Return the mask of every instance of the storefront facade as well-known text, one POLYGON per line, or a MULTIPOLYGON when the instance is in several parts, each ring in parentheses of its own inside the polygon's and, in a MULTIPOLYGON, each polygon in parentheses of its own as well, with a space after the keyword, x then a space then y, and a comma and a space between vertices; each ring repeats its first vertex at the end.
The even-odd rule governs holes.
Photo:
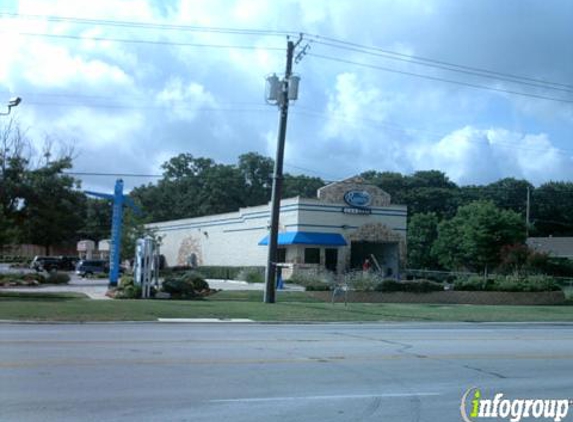
MULTIPOLYGON (((292 270, 310 268, 325 268, 332 271, 341 272, 351 269, 362 268, 363 262, 368 258, 374 267, 388 276, 397 275, 400 267, 406 256, 406 232, 407 210, 405 206, 392 204, 390 196, 375 186, 367 185, 359 178, 352 178, 325 186, 318 191, 316 199, 296 197, 282 200, 280 210, 279 261, 292 270)), ((269 204, 260 206, 244 208, 234 213, 148 224, 162 239, 161 253, 165 256, 167 265, 254 266, 264 266, 266 262, 270 215, 269 204)))

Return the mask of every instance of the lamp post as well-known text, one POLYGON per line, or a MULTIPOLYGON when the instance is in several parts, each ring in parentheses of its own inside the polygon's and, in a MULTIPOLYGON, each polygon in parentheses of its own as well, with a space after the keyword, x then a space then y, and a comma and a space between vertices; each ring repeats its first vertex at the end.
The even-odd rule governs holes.
POLYGON ((12 108, 17 106, 21 103, 22 99, 19 97, 13 97, 15 98, 11 98, 6 105, 7 107, 7 112, 1 113, 0 114, 1 115, 9 115, 11 111, 12 108))

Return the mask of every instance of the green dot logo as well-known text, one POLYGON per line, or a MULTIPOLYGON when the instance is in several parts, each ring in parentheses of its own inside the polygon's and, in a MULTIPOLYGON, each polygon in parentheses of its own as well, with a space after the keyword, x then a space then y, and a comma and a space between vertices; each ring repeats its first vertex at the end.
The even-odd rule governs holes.
POLYGON ((479 407, 481 396, 481 392, 479 388, 475 387, 470 387, 463 395, 461 401, 460 410, 462 418, 465 422, 472 422, 472 418, 478 417, 479 413, 479 407), (468 407, 468 403, 470 403, 469 410, 468 407))

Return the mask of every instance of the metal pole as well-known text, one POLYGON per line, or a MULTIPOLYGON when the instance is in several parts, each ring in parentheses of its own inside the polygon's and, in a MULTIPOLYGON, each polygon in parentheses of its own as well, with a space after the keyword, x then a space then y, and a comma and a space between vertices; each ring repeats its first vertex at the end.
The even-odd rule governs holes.
POLYGON ((282 89, 280 101, 280 116, 276 158, 274 165, 274 170, 271 203, 271 223, 268 246, 268 254, 265 277, 265 282, 264 303, 275 303, 276 297, 276 268, 278 245, 278 231, 279 225, 280 203, 282 191, 284 150, 285 144, 289 102, 288 97, 288 89, 289 81, 292 71, 292 67, 294 44, 292 41, 287 41, 287 55, 285 76, 282 82, 282 89))

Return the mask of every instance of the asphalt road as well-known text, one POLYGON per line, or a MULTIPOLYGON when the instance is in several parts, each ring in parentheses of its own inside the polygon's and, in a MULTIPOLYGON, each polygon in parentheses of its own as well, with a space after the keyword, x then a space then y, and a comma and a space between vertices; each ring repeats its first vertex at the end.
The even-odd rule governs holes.
MULTIPOLYGON (((476 385, 486 394, 501 392, 510 397, 533 398, 573 398, 573 324, 453 324, 448 323, 277 325, 251 324, 147 324, 68 324, 56 325, 0 324, 0 418, 1 422, 134 421, 330 421, 460 421, 460 403, 463 392, 476 385)), ((573 408, 567 420, 573 421, 573 408)))

